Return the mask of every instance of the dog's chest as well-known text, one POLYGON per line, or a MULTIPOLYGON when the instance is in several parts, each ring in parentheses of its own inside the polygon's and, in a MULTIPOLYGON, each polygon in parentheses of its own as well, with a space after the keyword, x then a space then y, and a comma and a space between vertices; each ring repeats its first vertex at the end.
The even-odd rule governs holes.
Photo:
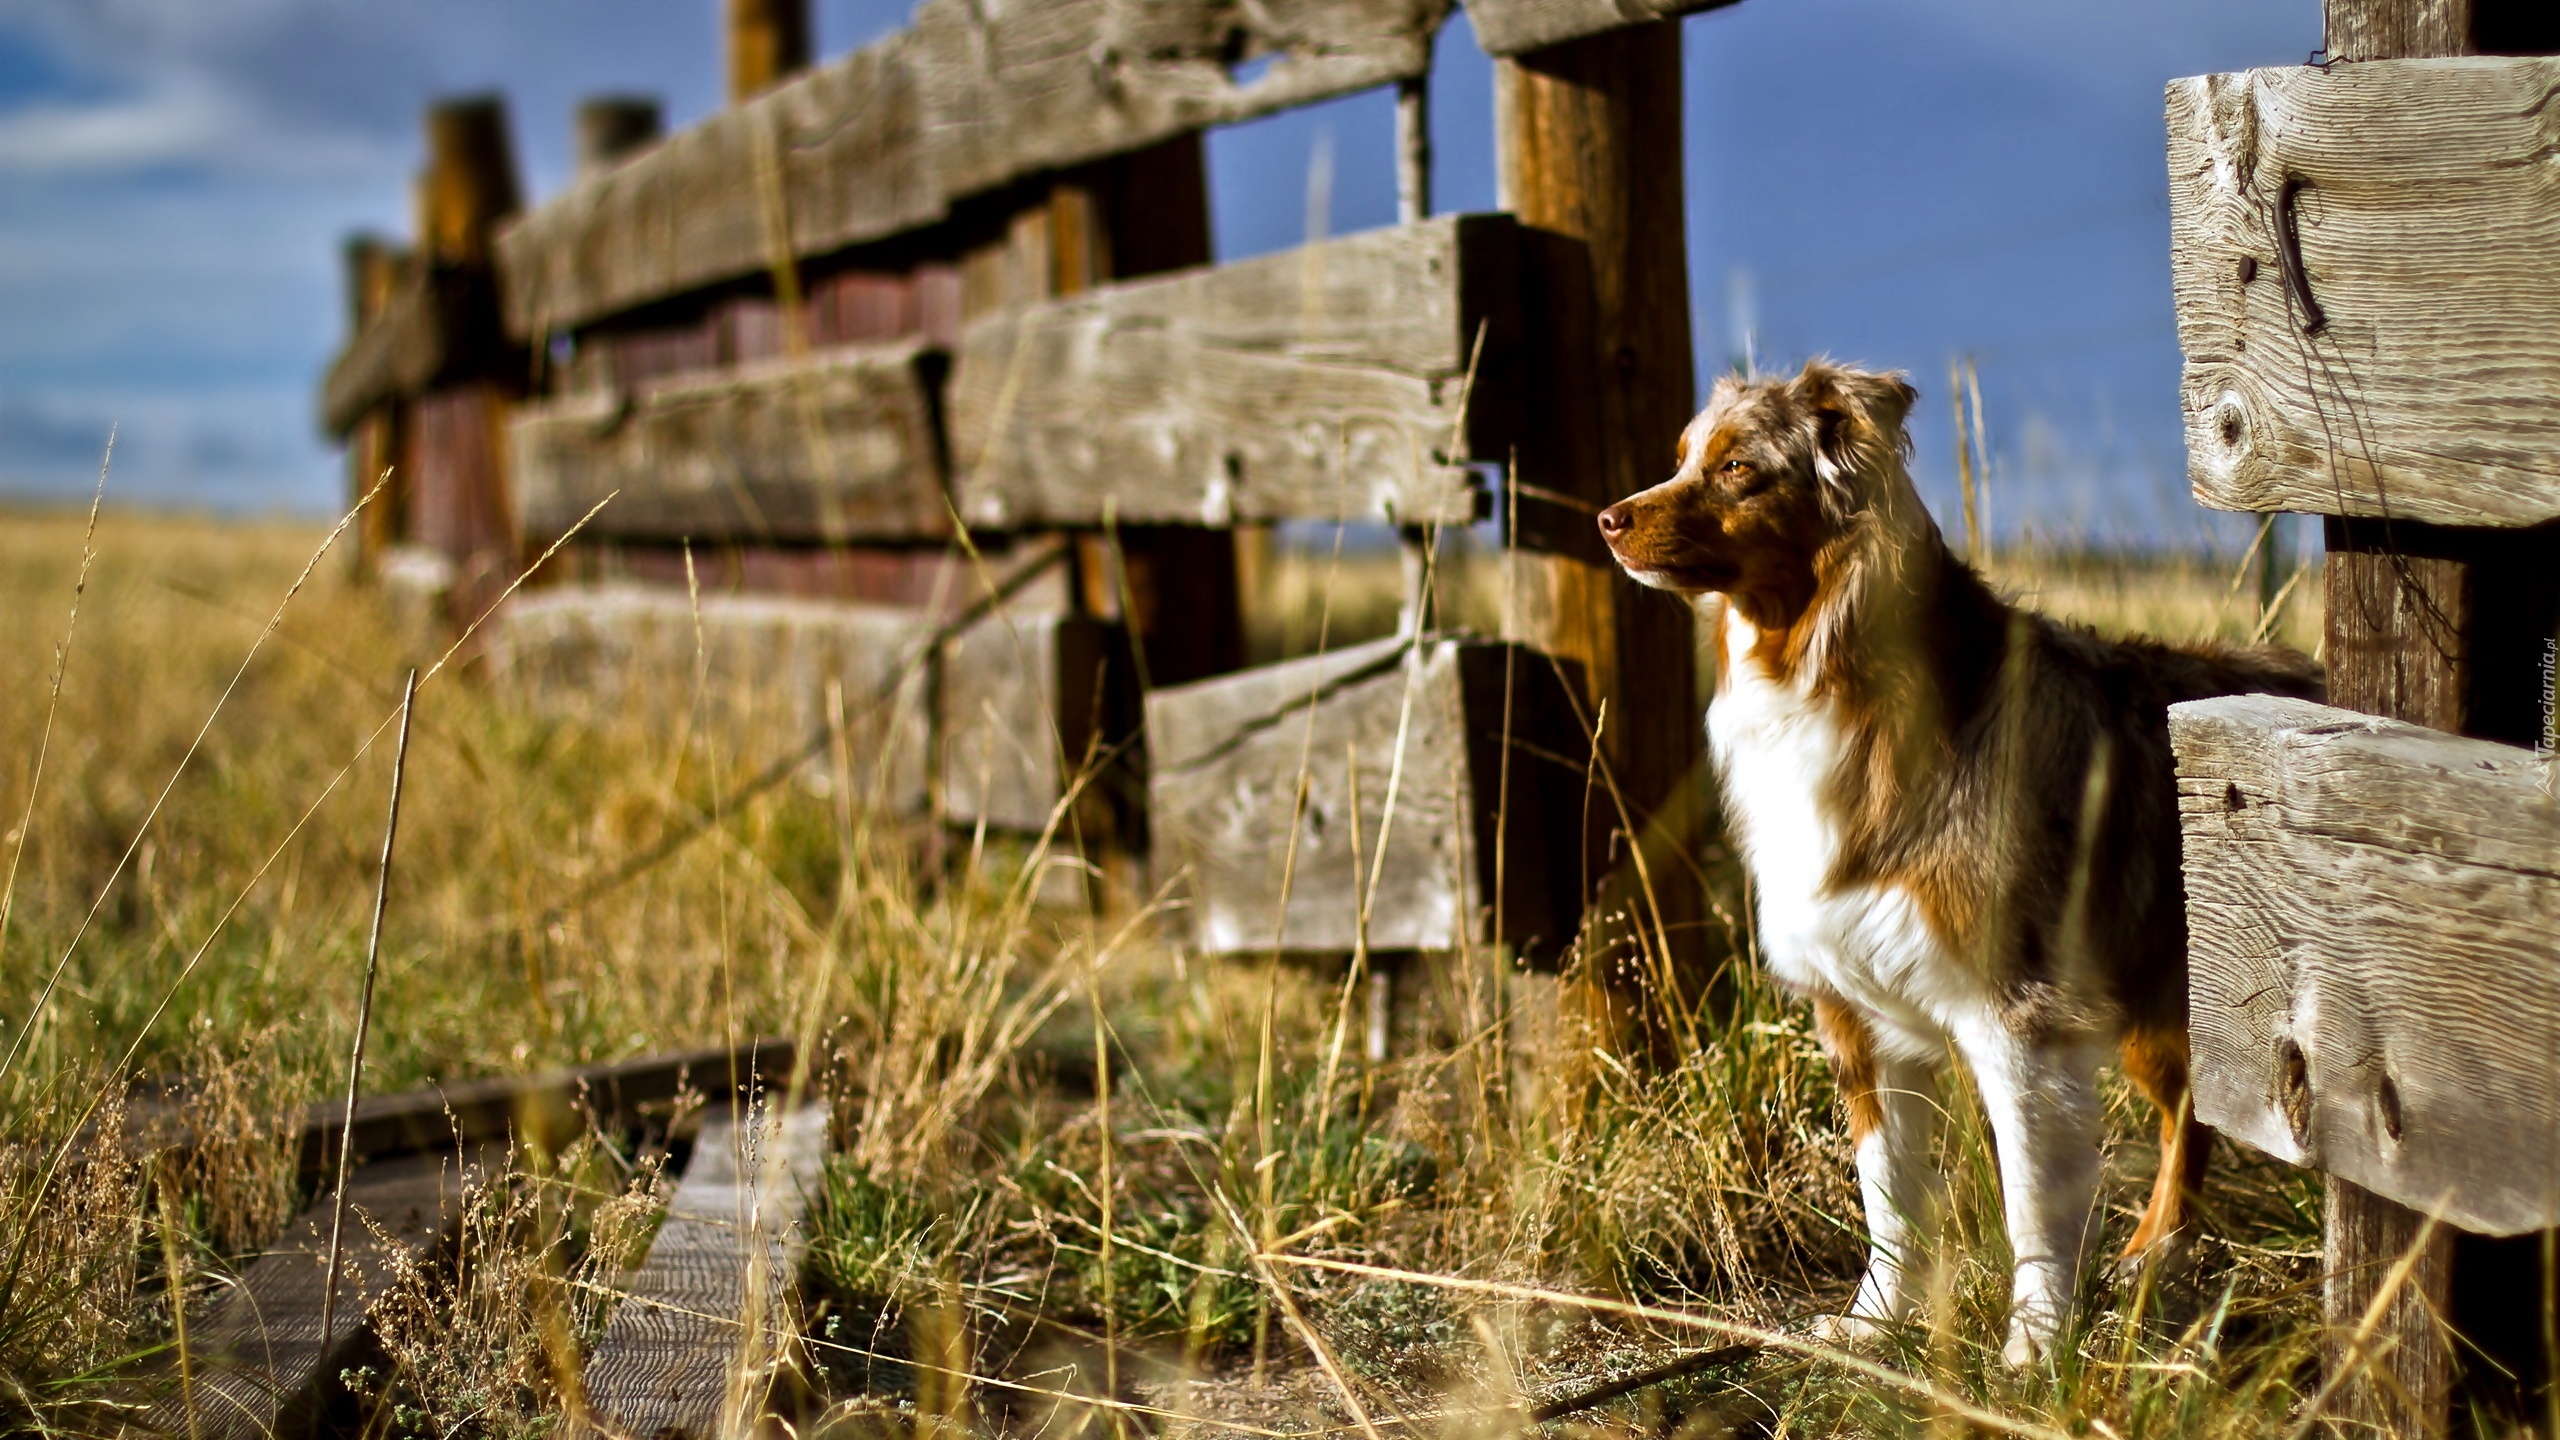
POLYGON ((1773 973, 1793 986, 1831 991, 1919 1034, 1945 1030, 1976 997, 1906 889, 1891 884, 1835 884, 1846 825, 1829 793, 1849 754, 1850 734, 1835 705, 1811 693, 1808 684, 1775 680, 1748 654, 1758 632, 1728 609, 1722 636, 1727 658, 1707 726, 1731 828, 1753 880, 1760 947, 1773 973))

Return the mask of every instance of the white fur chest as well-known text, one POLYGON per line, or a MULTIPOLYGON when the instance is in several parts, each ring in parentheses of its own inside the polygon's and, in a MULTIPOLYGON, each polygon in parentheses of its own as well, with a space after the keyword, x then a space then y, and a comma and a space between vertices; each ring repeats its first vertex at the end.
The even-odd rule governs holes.
POLYGON ((1898 885, 1833 885, 1842 844, 1842 825, 1825 793, 1848 756, 1849 736, 1835 705, 1812 694, 1804 680, 1778 682, 1749 654, 1760 633, 1728 605, 1720 630, 1727 663, 1706 720, 1710 746, 1721 780, 1727 818, 1754 884, 1760 950, 1777 977, 1795 987, 1826 990, 1859 1004, 1906 1034, 1887 1037, 1927 1046, 1968 1019, 1985 998, 1931 932, 1914 897, 1898 885))

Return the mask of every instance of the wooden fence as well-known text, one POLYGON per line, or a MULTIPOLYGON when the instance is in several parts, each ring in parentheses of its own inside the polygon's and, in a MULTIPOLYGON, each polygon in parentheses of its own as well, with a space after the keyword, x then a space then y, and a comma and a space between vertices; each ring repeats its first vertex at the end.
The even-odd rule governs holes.
POLYGON ((2441 1434, 2470 1405, 2513 1424, 2549 1425, 2553 1243, 2560 1216, 2560 815, 2551 750, 2553 650, 2560 606, 2560 200, 2550 182, 2560 64, 2560 27, 2545 7, 2486 0, 2327 0, 2327 64, 2177 80, 2167 90, 2174 267, 2191 479, 2207 505, 2327 516, 2325 655, 2333 707, 2258 697, 2199 702, 2172 711, 2190 902, 2195 1103, 2201 1119, 2272 1156, 2325 1171, 2329 1413, 2349 1433, 2441 1434))
MULTIPOLYGON (((1619 577, 1590 516, 1661 469, 1694 397, 1682 231, 1679 40, 1669 17, 1725 0, 1475 0, 1470 18, 1497 63, 1505 214, 1429 216, 1425 78, 1447 0, 1008 0, 926 0, 904 32, 809 69, 805 2, 730 0, 732 107, 669 137, 648 101, 607 97, 581 109, 579 176, 565 193, 525 209, 495 98, 434 108, 414 246, 350 245, 353 336, 321 394, 359 496, 391 477, 361 530, 365 562, 445 637, 468 634, 494 676, 556 705, 640 714, 708 676, 710 730, 808 735, 851 697, 856 757, 879 804, 944 824, 1042 830, 1087 754, 1120 753, 1119 783, 1090 796, 1076 828, 1188 878, 1196 942, 1209 953, 1435 951, 1492 943, 1542 963, 1626 899, 1584 885, 1628 887, 1622 830, 1662 849, 1704 813, 1690 612, 1619 577), (1420 578, 1437 533, 1499 511, 1507 522, 1511 634, 1442 634, 1418 585, 1394 639, 1247 669, 1238 528, 1298 520, 1393 524, 1420 578), (1381 85, 1397 87, 1400 224, 1250 261, 1210 265, 1203 129, 1381 85), (1597 716, 1621 816, 1595 828, 1580 800, 1597 716), (555 559, 499 605, 537 555, 555 559)), ((642 1275, 587 1373, 585 1401, 611 1433, 722 1434, 736 1327, 686 1319, 752 1311, 752 1266, 714 1231, 749 1179, 697 1163, 642 1275)), ((1701 896, 1661 893, 1675 948, 1692 944, 1701 896)), ((815 1118, 788 1116, 782 1150, 815 1155, 815 1118)), ((1646 943, 1624 921, 1587 931, 1603 946, 1646 943)))
MULTIPOLYGON (((362 533, 371 560, 430 589, 449 628, 480 624, 499 672, 617 706, 694 645, 693 575, 712 665, 786 680, 787 724, 808 724, 831 689, 901 697, 867 737, 888 802, 956 823, 1037 829, 1084 750, 1144 738, 1147 813, 1119 818, 1192 884, 1204 950, 1553 947, 1607 903, 1549 773, 1606 705, 1601 755, 1647 846, 1676 844, 1701 784, 1688 612, 1617 577, 1588 516, 1655 475, 1694 398, 1681 237, 1679 44, 1653 0, 1474 0, 1475 34, 1496 56, 1503 215, 1428 217, 1424 86, 1439 0, 926 1, 907 31, 805 72, 807 16, 773 0, 732 0, 732 109, 664 139, 645 103, 601 101, 581 115, 581 175, 565 194, 523 210, 494 101, 436 109, 415 248, 350 248, 355 333, 322 397, 361 491, 394 477, 362 533), (1509 634, 1434 635, 1418 596, 1396 641, 1248 671, 1234 527, 1285 520, 1384 520, 1412 545, 1499 508, 1508 523, 1509 634), (1403 223, 1273 257, 1209 266, 1202 129, 1386 84, 1398 87, 1403 223), (1376 809, 1399 744, 1411 821, 1393 835, 1357 935, 1347 852, 1377 855, 1376 809), (960 526, 991 565, 1029 578, 975 628, 952 625, 989 573, 954 553, 960 526), (551 574, 491 616, 503 585, 573 527, 551 574), (1302 801, 1278 715, 1306 716, 1312 772, 1302 801), (1308 864, 1278 903, 1291 823, 1308 864)), ((2328 516, 2326 659, 2337 709, 2248 699, 2188 706, 2174 717, 2191 894, 2198 1113, 2241 1141, 2327 1171, 2333 1415, 2411 1434, 2443 1429, 2457 1384, 2534 1386, 2560 1192, 2560 817, 2543 757, 2560 574, 2560 213, 2549 188, 2560 61, 2474 56, 2560 48, 2537 9, 2500 0, 2328 0, 2329 64, 2178 81, 2168 91, 2176 288, 2193 480, 2208 505, 2328 516)), ((651 1414, 671 1434, 712 1428, 717 1416, 651 1414)))
MULTIPOLYGON (((1668 464, 1667 446, 1693 401, 1680 202, 1678 43, 1664 17, 1708 5, 1479 0, 1470 18, 1499 63, 1506 214, 1429 216, 1425 80, 1446 0, 1288 0, 1244 10, 1203 0, 926 0, 906 31, 810 70, 800 10, 735 0, 731 109, 667 137, 648 103, 608 98, 580 112, 580 175, 563 194, 524 209, 496 99, 433 109, 415 248, 362 241, 349 249, 355 330, 321 397, 360 494, 392 476, 363 533, 368 561, 452 634, 468 630, 498 676, 556 704, 629 709, 684 683, 699 633, 710 673, 775 681, 766 717, 787 729, 823 719, 826 696, 921 677, 858 736, 887 803, 950 824, 1039 831, 1089 750, 1118 751, 1131 778, 1085 832, 1151 844, 1159 873, 1187 866, 1206 949, 1355 950, 1349 863, 1295 877, 1290 926, 1220 920, 1273 899, 1293 813, 1313 845, 1376 846, 1389 768, 1464 841, 1399 836, 1366 907, 1398 950, 1499 941, 1549 957, 1576 931, 1611 838, 1570 820, 1496 833, 1502 796, 1529 814, 1605 712, 1602 749, 1631 816, 1701 814, 1699 753, 1689 613, 1618 578, 1589 516, 1668 464), (1402 640, 1372 655, 1246 670, 1238 527, 1346 519, 1395 525, 1421 573, 1435 534, 1501 508, 1510 522, 1514 631, 1495 640, 1436 635, 1417 595, 1402 640), (1210 265, 1202 129, 1381 85, 1397 87, 1402 224, 1228 265, 1210 265), (1213 783, 1271 706, 1315 707, 1332 744, 1311 751, 1310 805, 1245 815, 1213 783), (996 571, 1055 544, 1064 563, 972 630, 941 632, 996 571), (1423 725, 1331 674, 1345 665, 1426 695, 1423 725), (536 554, 566 543, 507 607, 491 607, 536 554)), ((1700 903, 1663 897, 1679 945, 1700 903)))

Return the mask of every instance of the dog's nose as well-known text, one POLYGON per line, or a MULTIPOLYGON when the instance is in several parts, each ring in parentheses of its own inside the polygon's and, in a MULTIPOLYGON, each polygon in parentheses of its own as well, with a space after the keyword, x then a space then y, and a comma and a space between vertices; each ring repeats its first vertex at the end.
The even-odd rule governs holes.
POLYGON ((1622 536, 1631 528, 1633 517, 1632 509, 1626 503, 1622 502, 1602 510, 1597 517, 1598 526, 1604 537, 1613 540, 1622 536))

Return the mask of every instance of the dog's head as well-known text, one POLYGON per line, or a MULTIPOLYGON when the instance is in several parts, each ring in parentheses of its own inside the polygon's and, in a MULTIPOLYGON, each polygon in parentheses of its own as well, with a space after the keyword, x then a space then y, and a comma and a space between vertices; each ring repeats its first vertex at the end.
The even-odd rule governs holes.
POLYGON ((1927 523, 1901 461, 1909 446, 1902 426, 1917 393, 1899 374, 1878 374, 1815 360, 1793 379, 1721 379, 1706 408, 1681 435, 1674 477, 1603 510, 1597 522, 1620 565, 1641 583, 1691 596, 1717 591, 1733 597, 1750 612, 1789 619, 1805 610, 1818 586, 1818 557, 1860 525, 1875 520, 1894 530, 1914 514, 1927 523))

